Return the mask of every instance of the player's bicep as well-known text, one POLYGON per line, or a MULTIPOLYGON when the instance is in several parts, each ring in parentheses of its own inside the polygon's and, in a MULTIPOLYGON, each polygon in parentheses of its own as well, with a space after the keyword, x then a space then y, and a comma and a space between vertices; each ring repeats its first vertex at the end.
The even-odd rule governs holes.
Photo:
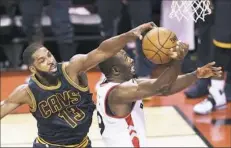
POLYGON ((97 65, 109 57, 108 56, 105 52, 101 51, 103 50, 96 49, 92 51, 85 55, 84 62, 83 60, 83 65, 81 71, 86 71, 90 69, 95 67, 97 65))
POLYGON ((130 81, 129 81, 122 83, 118 85, 110 92, 109 97, 110 101, 111 101, 115 103, 120 103, 131 102, 142 99, 140 98, 143 94, 142 89, 140 92, 138 84, 134 81, 132 80, 130 81))
POLYGON ((17 108, 23 104, 27 102, 25 101, 28 96, 26 90, 25 91, 25 86, 20 86, 14 90, 9 96, 8 98, 2 101, 1 102, 1 119, 5 116, 10 113, 17 108))
POLYGON ((87 54, 80 54, 76 55, 71 59, 68 67, 70 67, 69 69, 75 70, 77 72, 83 72, 87 71, 92 68, 93 68, 101 62, 105 60, 108 56, 102 51, 98 49, 96 49, 92 51, 87 54))

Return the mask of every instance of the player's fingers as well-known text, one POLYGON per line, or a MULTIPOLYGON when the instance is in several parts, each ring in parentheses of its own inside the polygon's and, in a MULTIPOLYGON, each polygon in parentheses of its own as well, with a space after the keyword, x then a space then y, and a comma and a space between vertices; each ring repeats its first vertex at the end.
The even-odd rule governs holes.
POLYGON ((169 57, 170 56, 175 52, 176 52, 174 48, 170 48, 168 52, 169 57))
POLYGON ((189 44, 182 42, 181 44, 182 48, 187 49, 189 48, 189 44))
POLYGON ((176 46, 176 50, 178 54, 179 58, 184 57, 186 51, 185 50, 185 49, 180 46, 176 46))
POLYGON ((222 77, 222 72, 220 71, 218 72, 213 73, 214 75, 214 76, 218 77, 222 77))
POLYGON ((141 41, 143 38, 143 37, 140 32, 136 31, 138 32, 134 32, 135 37, 136 35, 141 41))
POLYGON ((180 48, 184 49, 188 49, 189 48, 189 44, 186 43, 181 41, 182 40, 178 40, 177 43, 178 46, 180 46, 180 48))
POLYGON ((177 59, 178 57, 178 53, 176 52, 173 52, 169 53, 169 56, 174 59, 177 59))
POLYGON ((155 27, 159 27, 153 22, 152 22, 147 23, 151 26, 149 27, 153 27, 151 28, 155 27))
POLYGON ((221 75, 224 73, 222 71, 218 71, 217 73, 216 71, 216 74, 221 75))
POLYGON ((140 26, 142 27, 140 29, 143 31, 155 28, 156 27, 158 26, 153 22, 150 22, 146 23, 140 26))
POLYGON ((221 69, 221 67, 213 67, 209 68, 212 70, 209 72, 213 74, 213 76, 221 77, 223 73, 221 69))
POLYGON ((211 67, 217 63, 213 61, 214 62, 211 62, 205 65, 205 67, 211 67))
POLYGON ((221 71, 223 69, 220 67, 212 67, 210 68, 214 71, 221 71))
POLYGON ((138 34, 139 39, 142 40, 143 38, 144 37, 140 34, 139 36, 138 34))

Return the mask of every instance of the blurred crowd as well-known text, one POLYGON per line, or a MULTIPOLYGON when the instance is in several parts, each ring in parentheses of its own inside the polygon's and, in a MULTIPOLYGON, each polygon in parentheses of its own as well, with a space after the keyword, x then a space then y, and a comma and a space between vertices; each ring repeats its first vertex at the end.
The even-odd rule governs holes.
MULTIPOLYGON (((213 5, 214 9, 211 15, 206 16, 205 21, 199 20, 198 22, 182 20, 181 22, 169 18, 169 14, 171 10, 171 0, 1 0, 0 5, 0 62, 1 70, 18 69, 27 69, 27 65, 22 62, 21 57, 22 52, 26 46, 32 42, 42 42, 47 46, 59 61, 65 61, 70 59, 74 54, 81 53, 87 53, 96 47, 103 40, 118 34, 125 32, 134 27, 146 22, 153 21, 158 26, 162 26, 170 29, 176 33, 179 39, 189 43, 190 51, 182 63, 182 73, 191 72, 197 67, 205 65, 212 60, 216 50, 223 51, 220 57, 224 62, 216 61, 224 68, 225 74, 223 78, 205 79, 199 80, 184 92, 187 97, 192 99, 208 95, 208 98, 198 104, 194 108, 194 112, 202 114, 206 114, 227 104, 227 101, 231 100, 231 73, 227 72, 231 69, 231 54, 226 54, 227 51, 231 49, 231 23, 230 19, 225 19, 223 16, 231 13, 229 9, 231 5, 230 1, 214 1, 213 5)), ((141 42, 131 42, 124 48, 127 52, 135 61, 136 69, 138 77, 150 77, 157 66, 146 59, 142 53, 141 42)))

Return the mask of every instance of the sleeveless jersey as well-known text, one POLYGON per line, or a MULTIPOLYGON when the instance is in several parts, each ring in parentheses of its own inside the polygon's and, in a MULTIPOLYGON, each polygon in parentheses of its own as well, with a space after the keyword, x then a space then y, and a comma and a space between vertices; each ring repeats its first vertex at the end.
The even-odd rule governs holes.
POLYGON ((58 64, 57 69, 57 76, 59 80, 57 86, 48 87, 43 85, 37 80, 35 76, 31 76, 28 84, 29 86, 28 92, 32 99, 34 108, 31 109, 31 112, 37 121, 38 133, 38 140, 49 143, 59 145, 72 145, 80 143, 85 139, 89 139, 87 137, 92 121, 93 112, 95 108, 95 106, 92 100, 92 95, 93 94, 89 93, 88 87, 81 87, 72 81, 66 73, 65 70, 65 64, 58 64))
POLYGON ((143 104, 141 100, 136 101, 130 114, 125 117, 119 117, 108 115, 106 111, 107 106, 106 101, 107 103, 107 97, 109 93, 114 87, 118 85, 118 83, 114 83, 110 82, 108 83, 102 84, 98 87, 97 92, 97 102, 96 106, 97 110, 98 121, 102 138, 106 146, 121 147, 121 146, 126 147, 146 147, 145 123, 143 109, 143 104))

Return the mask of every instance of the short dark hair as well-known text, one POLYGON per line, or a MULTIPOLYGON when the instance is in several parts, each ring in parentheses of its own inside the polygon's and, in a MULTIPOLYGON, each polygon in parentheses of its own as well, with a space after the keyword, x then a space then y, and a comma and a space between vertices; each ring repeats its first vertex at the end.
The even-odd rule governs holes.
POLYGON ((33 63, 34 59, 32 57, 33 54, 39 49, 43 47, 44 47, 43 44, 36 42, 34 43, 33 43, 28 46, 27 47, 24 51, 23 54, 23 60, 24 64, 31 65, 33 63))
POLYGON ((106 78, 110 77, 112 73, 112 67, 115 66, 118 61, 116 56, 112 57, 98 64, 100 71, 104 74, 106 78))
POLYGON ((123 50, 121 50, 121 51, 117 53, 117 54, 110 58, 104 61, 99 64, 98 64, 100 71, 104 74, 106 78, 110 77, 112 73, 112 67, 118 64, 120 61, 119 57, 121 56, 125 56, 126 52, 123 50))

